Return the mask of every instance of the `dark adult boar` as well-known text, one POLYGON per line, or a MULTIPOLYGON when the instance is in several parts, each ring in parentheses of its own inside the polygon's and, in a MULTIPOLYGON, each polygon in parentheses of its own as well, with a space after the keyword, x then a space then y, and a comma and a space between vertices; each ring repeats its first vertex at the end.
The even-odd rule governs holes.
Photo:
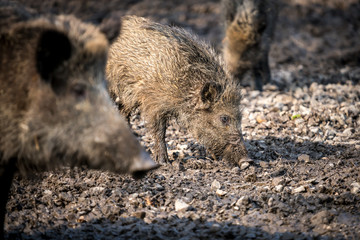
POLYGON ((241 129, 241 117, 240 104, 241 96, 237 83, 225 72, 221 59, 215 54, 214 50, 194 36, 180 28, 166 26, 138 17, 130 16, 122 19, 122 25, 121 34, 110 48, 106 71, 110 94, 119 104, 120 109, 128 117, 134 109, 138 107, 145 118, 154 138, 155 144, 154 154, 157 161, 163 163, 168 161, 167 149, 165 142, 165 135, 167 123, 170 118, 176 118, 179 124, 187 129, 204 145, 217 157, 222 157, 236 163, 247 157, 247 152, 243 141, 241 129))
POLYGON ((106 90, 105 77, 105 67, 108 49, 108 40, 98 29, 91 25, 85 24, 70 16, 57 16, 59 17, 41 18, 17 23, 0 30, 0 183, 1 202, 0 225, 2 238, 6 202, 13 175, 17 170, 24 174, 37 170, 43 170, 52 169, 57 166, 67 164, 74 166, 79 165, 86 165, 91 168, 108 170, 118 173, 142 173, 157 166, 140 145, 128 127, 126 121, 119 115, 106 90))
POLYGON ((271 76, 268 60, 270 46, 273 36, 276 23, 278 10, 276 0, 222 0, 222 13, 225 23, 225 37, 223 41, 223 50, 224 58, 230 72, 240 81, 243 77, 244 73, 251 69, 254 77, 254 88, 258 90, 262 91, 263 85, 270 82, 271 76))

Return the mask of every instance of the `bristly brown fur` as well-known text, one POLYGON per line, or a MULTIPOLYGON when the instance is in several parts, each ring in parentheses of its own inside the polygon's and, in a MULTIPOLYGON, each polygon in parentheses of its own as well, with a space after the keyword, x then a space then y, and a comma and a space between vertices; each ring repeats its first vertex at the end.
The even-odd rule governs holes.
POLYGON ((225 34, 223 52, 226 64, 231 74, 233 74, 238 81, 241 81, 245 72, 252 70, 255 79, 254 83, 257 90, 262 90, 262 86, 270 81, 271 75, 268 62, 268 57, 270 46, 273 36, 278 13, 277 0, 222 0, 222 13, 225 24, 225 34))
MULTIPOLYGON (((167 26, 153 22, 148 19, 132 16, 122 18, 122 31, 120 36, 110 48, 106 72, 109 83, 109 90, 112 97, 118 101, 122 112, 128 117, 137 106, 148 123, 148 127, 151 131, 155 141, 155 147, 154 151, 156 159, 160 162, 168 161, 165 139, 166 124, 169 118, 176 118, 181 125, 189 130, 197 139, 211 150, 221 156, 228 143, 227 137, 234 134, 241 138, 241 114, 239 107, 241 98, 240 89, 225 68, 222 59, 216 54, 214 50, 194 35, 180 28, 167 26), (219 123, 222 115, 228 116, 232 123, 225 127, 219 123)), ((242 142, 243 153, 228 157, 236 162, 246 155, 246 150, 242 142)))
MULTIPOLYGON (((5 14, 0 3, 0 25, 8 21, 9 27, 0 29, 0 169, 0 238, 3 238, 3 227, 6 203, 14 172, 18 171, 23 174, 30 174, 34 171, 47 170, 63 165, 77 166, 86 165, 90 168, 109 170, 118 173, 133 173, 137 176, 157 166, 141 146, 117 111, 106 90, 105 69, 109 44, 107 38, 95 26, 84 23, 72 16, 54 16, 40 17, 28 15, 22 9, 10 11, 17 15, 12 17, 5 14)), ((15 5, 4 5, 7 10, 15 5)))

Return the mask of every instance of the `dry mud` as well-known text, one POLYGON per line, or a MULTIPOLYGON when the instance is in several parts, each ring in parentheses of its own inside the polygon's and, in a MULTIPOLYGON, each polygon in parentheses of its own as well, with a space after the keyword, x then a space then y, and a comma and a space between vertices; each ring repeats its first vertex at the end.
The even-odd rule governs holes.
MULTIPOLYGON (((128 176, 121 176, 106 172, 75 168, 43 173, 31 178, 16 177, 9 198, 5 226, 5 237, 9 239, 360 239, 360 233, 360 69, 360 5, 358 1, 293 0, 282 2, 275 38, 270 55, 273 84, 266 85, 262 93, 244 87, 243 112, 243 133, 252 161, 242 163, 239 167, 211 158, 201 146, 185 131, 172 122, 167 131, 168 148, 172 162, 136 181, 128 176)), ((220 50, 222 37, 219 1, 161 1, 157 0, 97 1, 48 1, 24 0, 23 3, 41 13, 71 13, 86 21, 110 25, 122 15, 131 14, 148 17, 163 23, 180 26, 192 31, 220 50)), ((131 123, 134 131, 144 146, 151 149, 153 142, 145 127, 143 119, 138 114, 133 116, 131 123)))

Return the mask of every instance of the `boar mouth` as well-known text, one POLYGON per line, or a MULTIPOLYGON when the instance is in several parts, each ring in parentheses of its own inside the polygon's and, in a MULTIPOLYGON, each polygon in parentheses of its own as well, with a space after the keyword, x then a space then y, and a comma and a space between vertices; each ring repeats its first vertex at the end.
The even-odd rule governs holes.
POLYGON ((242 138, 237 137, 238 139, 231 141, 227 144, 226 144, 222 150, 222 158, 232 163, 235 163, 236 165, 240 165, 241 163, 245 161, 249 161, 248 154, 242 138))

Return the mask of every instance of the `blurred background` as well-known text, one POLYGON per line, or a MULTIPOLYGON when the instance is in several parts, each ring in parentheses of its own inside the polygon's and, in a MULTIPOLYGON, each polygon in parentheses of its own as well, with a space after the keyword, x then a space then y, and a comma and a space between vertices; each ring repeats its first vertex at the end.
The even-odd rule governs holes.
MULTIPOLYGON (((273 81, 283 89, 287 89, 311 84, 313 82, 324 83, 343 83, 348 80, 358 83, 360 76, 360 2, 356 0, 289 0, 280 2, 280 12, 270 57, 270 63, 273 81)), ((85 21, 104 26, 111 30, 123 15, 136 15, 150 18, 161 23, 182 27, 195 33, 220 51, 224 25, 221 18, 220 0, 174 0, 170 1, 162 0, 109 0, 105 1, 87 0, 49 0, 45 1, 33 0, 19 0, 19 2, 28 7, 34 12, 42 14, 50 13, 55 14, 73 14, 85 21)))

